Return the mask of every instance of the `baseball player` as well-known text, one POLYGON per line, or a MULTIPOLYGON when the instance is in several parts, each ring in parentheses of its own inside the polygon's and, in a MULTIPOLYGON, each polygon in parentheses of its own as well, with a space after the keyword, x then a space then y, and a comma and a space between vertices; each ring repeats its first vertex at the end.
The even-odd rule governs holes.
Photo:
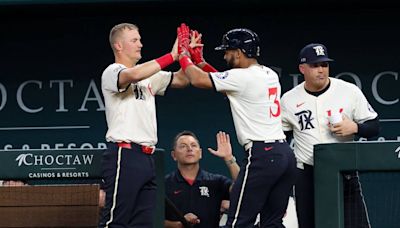
POLYGON ((199 88, 212 89, 226 94, 230 102, 231 109, 238 140, 245 150, 245 158, 241 165, 239 175, 231 192, 228 219, 226 227, 252 227, 258 214, 260 213, 261 227, 283 227, 282 221, 288 202, 290 192, 296 178, 296 161, 292 151, 286 142, 281 123, 281 113, 280 100, 281 88, 277 74, 269 68, 258 63, 257 58, 260 54, 259 38, 255 32, 244 28, 229 30, 222 38, 222 44, 215 49, 225 51, 224 58, 229 66, 234 69, 223 72, 206 73, 191 62, 185 47, 180 54, 180 62, 181 66, 192 85, 199 88))
MULTIPOLYGON (((182 213, 187 221, 195 228, 203 228, 218 227, 220 219, 220 208, 223 200, 229 200, 229 191, 233 181, 235 181, 239 172, 239 167, 232 153, 229 135, 224 132, 220 132, 216 135, 218 150, 208 149, 210 152, 224 160, 232 176, 232 180, 222 175, 212 173, 208 172, 200 167, 200 162, 202 155, 202 151, 198 139, 194 133, 189 131, 183 131, 175 137, 171 154, 172 158, 177 162, 177 169, 166 176, 165 183, 166 195, 182 213)), ((165 228, 181 228, 182 224, 172 210, 166 208, 165 224, 165 228)))
MULTIPOLYGON (((314 220, 314 192, 313 169, 313 145, 321 143, 333 143, 351 141, 355 135, 363 137, 372 137, 377 135, 379 131, 379 124, 378 115, 372 108, 359 88, 352 84, 339 79, 329 77, 329 63, 333 61, 329 58, 326 47, 321 44, 312 43, 306 46, 300 51, 299 60, 299 70, 304 76, 305 81, 284 94, 281 101, 283 114, 282 118, 284 131, 293 131, 293 136, 295 140, 295 147, 294 151, 297 159, 297 165, 299 172, 299 178, 295 186, 296 209, 300 228, 308 228, 315 227, 314 220)), ((345 176, 344 188, 345 192, 345 227, 370 227, 365 204, 361 193, 361 189, 357 172, 347 172, 345 176), (350 207, 359 209, 351 212, 350 207)))
POLYGON ((171 52, 159 58, 137 65, 141 57, 142 42, 138 27, 132 24, 124 23, 114 26, 111 30, 109 38, 116 62, 107 67, 102 74, 102 92, 104 96, 106 111, 105 111, 108 128, 106 139, 109 143, 106 151, 103 156, 102 169, 104 182, 102 188, 106 193, 105 206, 102 211, 99 227, 152 227, 153 213, 156 201, 155 169, 152 154, 157 141, 157 132, 155 102, 155 95, 164 95, 168 87, 181 88, 188 85, 188 81, 181 70, 176 73, 160 71, 178 58, 176 42, 171 52))

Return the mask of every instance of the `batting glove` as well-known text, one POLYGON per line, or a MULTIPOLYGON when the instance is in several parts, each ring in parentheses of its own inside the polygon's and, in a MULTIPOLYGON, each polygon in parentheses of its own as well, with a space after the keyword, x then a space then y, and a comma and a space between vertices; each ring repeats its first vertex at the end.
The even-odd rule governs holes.
POLYGON ((203 55, 203 47, 201 38, 198 36, 200 35, 197 30, 192 31, 192 37, 191 35, 192 40, 191 44, 189 47, 189 52, 191 56, 191 58, 194 64, 198 65, 200 63, 205 62, 203 55), (192 43, 193 45, 195 47, 192 47, 192 43))
POLYGON ((190 55, 189 50, 189 42, 190 44, 189 33, 190 29, 189 28, 185 23, 182 23, 180 27, 177 28, 178 44, 178 55, 184 55, 188 56, 190 55))

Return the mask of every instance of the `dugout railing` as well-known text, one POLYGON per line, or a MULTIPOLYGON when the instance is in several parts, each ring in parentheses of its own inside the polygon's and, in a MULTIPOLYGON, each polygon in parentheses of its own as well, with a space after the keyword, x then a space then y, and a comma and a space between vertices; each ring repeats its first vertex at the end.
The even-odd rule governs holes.
POLYGON ((343 197, 343 176, 340 172, 351 170, 358 170, 361 174, 361 181, 364 197, 366 201, 371 224, 371 227, 384 228, 391 228, 400 227, 400 219, 399 215, 400 209, 400 141, 392 141, 388 142, 361 142, 330 144, 319 144, 314 147, 314 156, 315 200, 315 215, 317 228, 344 228, 343 197), (374 174, 378 174, 378 178, 374 178, 374 174), (371 181, 362 181, 364 180, 373 180, 371 181))
MULTIPOLYGON (((99 184, 101 180, 101 164, 103 149, 70 149, 44 150, 35 149, 31 150, 0 150, 0 180, 22 180, 29 185, 17 187, 13 186, 8 187, 0 186, 0 227, 97 227, 99 212, 99 184)), ((154 218, 154 227, 163 227, 164 221, 164 149, 156 149, 155 158, 157 193, 157 199, 156 212, 154 218)))

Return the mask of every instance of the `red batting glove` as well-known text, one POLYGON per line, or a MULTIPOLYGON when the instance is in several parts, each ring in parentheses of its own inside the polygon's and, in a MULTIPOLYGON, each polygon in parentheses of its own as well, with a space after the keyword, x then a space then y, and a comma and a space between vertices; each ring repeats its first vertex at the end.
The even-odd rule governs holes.
MULTIPOLYGON (((206 72, 217 72, 217 71, 214 67, 209 64, 205 62, 205 60, 203 56, 203 45, 201 45, 193 48, 192 49, 189 45, 189 52, 191 56, 193 63, 197 65, 202 64, 202 65, 201 69, 206 72)), ((201 35, 197 32, 199 31, 193 30, 192 33, 195 39, 201 35)), ((201 38, 197 40, 196 44, 202 44, 202 42, 201 38)))
POLYGON ((189 28, 186 24, 182 23, 180 27, 177 28, 178 44, 178 55, 188 55, 190 54, 188 50, 189 50, 189 42, 190 44, 189 33, 190 29, 189 28))
MULTIPOLYGON (((198 65, 200 63, 205 62, 203 55, 203 46, 199 46, 192 48, 189 45, 189 52, 191 56, 191 58, 194 64, 198 65)), ((194 30, 193 32, 194 38, 197 38, 199 35, 198 31, 194 30)), ((197 44, 202 44, 202 42, 200 38, 196 43, 197 44)))

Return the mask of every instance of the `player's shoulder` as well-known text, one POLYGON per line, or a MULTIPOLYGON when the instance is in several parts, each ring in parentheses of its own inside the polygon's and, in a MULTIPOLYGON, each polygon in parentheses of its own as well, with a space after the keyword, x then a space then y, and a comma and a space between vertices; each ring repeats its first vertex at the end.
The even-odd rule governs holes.
POLYGON ((221 174, 213 173, 209 172, 205 170, 201 169, 200 172, 202 179, 208 181, 216 181, 229 179, 229 178, 221 174))
POLYGON ((276 71, 275 71, 271 68, 267 66, 259 64, 254 64, 247 68, 243 68, 246 69, 252 74, 257 74, 262 75, 273 76, 278 77, 278 75, 276 71))
POLYGON ((292 100, 297 97, 301 94, 304 93, 304 81, 293 88, 283 94, 281 100, 285 100, 288 99, 292 100))
POLYGON ((242 75, 244 73, 250 72, 248 68, 235 68, 222 72, 216 72, 218 73, 232 75, 242 75))
POLYGON ((218 72, 216 73, 221 73, 236 74, 234 75, 238 74, 240 75, 244 73, 253 74, 258 71, 259 72, 264 73, 277 75, 277 73, 272 69, 271 68, 264 65, 256 64, 255 64, 245 68, 233 68, 223 72, 218 72))
POLYGON ((177 174, 177 171, 175 171, 177 170, 173 171, 164 176, 165 181, 170 181, 176 178, 177 174))
POLYGON ((332 87, 333 87, 341 91, 346 91, 350 93, 356 93, 361 92, 360 88, 356 85, 354 84, 341 79, 331 77, 331 79, 330 77, 332 87))
POLYGON ((260 66, 262 70, 272 74, 276 74, 277 76, 277 72, 270 67, 264 65, 260 65, 260 66))
POLYGON ((215 82, 216 81, 222 82, 224 81, 239 82, 243 83, 248 80, 249 77, 246 77, 247 74, 246 69, 242 68, 236 68, 225 71, 219 72, 211 72, 209 73, 215 82))
POLYGON ((118 63, 113 63, 109 65, 105 70, 105 71, 109 70, 116 71, 127 68, 125 65, 118 63))
POLYGON ((210 180, 214 179, 216 174, 210 172, 203 169, 200 169, 200 175, 198 175, 202 177, 202 178, 206 180, 210 180))
POLYGON ((102 75, 103 77, 106 76, 113 74, 117 74, 119 72, 123 69, 128 68, 122 64, 117 63, 113 63, 111 64, 103 71, 103 75, 102 75))

